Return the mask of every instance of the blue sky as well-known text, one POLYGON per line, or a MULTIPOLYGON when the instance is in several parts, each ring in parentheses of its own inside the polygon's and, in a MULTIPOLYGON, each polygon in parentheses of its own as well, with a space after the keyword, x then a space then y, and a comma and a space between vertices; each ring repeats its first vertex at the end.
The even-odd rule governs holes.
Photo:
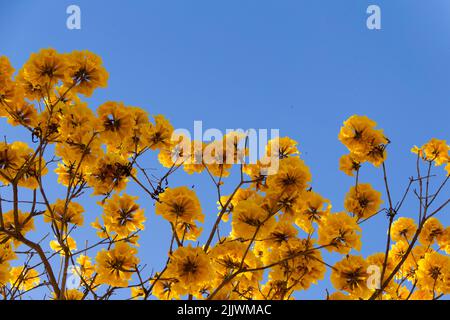
MULTIPOLYGON (((450 29, 450 3, 444 0, 426 1, 411 0, 383 1, 346 0, 216 1, 199 0, 191 1, 95 1, 0 1, 0 55, 7 55, 18 70, 31 53, 50 46, 62 52, 88 49, 102 56, 110 77, 108 89, 99 90, 88 100, 93 108, 110 99, 145 108, 152 114, 165 114, 176 128, 192 129, 194 120, 202 120, 205 128, 279 128, 282 136, 287 135, 298 141, 304 158, 313 173, 313 188, 331 201, 336 212, 342 210, 344 196, 354 181, 338 170, 338 158, 347 151, 336 138, 342 122, 352 114, 364 114, 376 120, 391 140, 387 164, 394 198, 399 199, 415 167, 415 158, 409 151, 414 144, 420 145, 432 137, 449 139, 450 29), (366 28, 366 8, 371 4, 380 5, 382 12, 382 30, 372 31, 366 28), (79 5, 82 13, 82 30, 66 29, 66 7, 71 4, 79 5)), ((160 245, 168 241, 169 229, 165 222, 154 215, 152 202, 142 197, 139 203, 146 208, 148 218, 139 253, 143 261, 157 270, 165 259, 166 248, 160 245)), ((179 172, 170 182, 173 186, 194 184, 209 224, 216 217, 215 193, 206 175, 192 177, 179 172)), ((381 214, 364 226, 362 255, 384 250, 387 219, 381 214)), ((380 172, 366 165, 361 177, 362 182, 369 181, 380 191, 383 186, 380 172)), ((296 294, 298 298, 324 298, 326 288, 334 290, 326 279, 306 293, 296 294)), ((92 221, 100 212, 95 197, 87 201, 86 221, 92 221)), ((401 215, 415 217, 416 202, 410 196, 401 215)), ((27 139, 8 127, 4 120, 0 120, 0 134, 27 139)), ((91 232, 79 230, 77 238, 91 237, 91 232)), ((224 187, 231 191, 236 180, 230 179, 224 187)), ((61 190, 52 186, 52 197, 57 198, 61 190)), ((450 218, 448 211, 441 219, 448 225, 450 218)), ((337 256, 327 255, 328 261, 336 261, 337 256)), ((129 193, 140 193, 132 186, 129 193)), ((158 167, 157 163, 149 162, 148 166, 158 167)), ((438 168, 441 178, 444 171, 438 168)))

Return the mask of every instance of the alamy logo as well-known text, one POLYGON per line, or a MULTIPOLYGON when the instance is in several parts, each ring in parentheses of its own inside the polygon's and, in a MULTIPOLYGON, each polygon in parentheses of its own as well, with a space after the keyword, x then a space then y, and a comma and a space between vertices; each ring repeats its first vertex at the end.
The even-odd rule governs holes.
POLYGON ((171 138, 174 146, 172 153, 172 163, 183 164, 227 165, 238 164, 259 164, 261 168, 260 175, 271 175, 277 173, 279 166, 279 129, 270 129, 270 135, 268 129, 226 129, 225 133, 218 129, 212 128, 203 131, 203 125, 202 121, 194 121, 193 136, 188 129, 181 128, 174 131, 171 138), (270 145, 270 154, 267 149, 269 143, 270 145))
POLYGON ((366 24, 368 29, 371 30, 380 30, 381 28, 381 8, 377 5, 370 5, 367 9, 366 13, 370 15, 367 19, 366 24))
POLYGON ((81 283, 81 278, 79 274, 79 271, 76 266, 72 266, 68 268, 68 273, 70 273, 70 276, 68 277, 66 287, 67 285, 67 289, 77 289, 80 287, 81 283))
POLYGON ((368 276, 366 286, 367 284, 367 288, 373 290, 382 288, 381 287, 381 268, 377 265, 371 265, 367 268, 367 272, 368 276))
POLYGON ((78 30, 81 29, 81 10, 79 6, 75 5, 71 5, 67 7, 66 12, 69 16, 68 16, 66 21, 66 25, 69 30, 74 30, 74 29, 78 30))

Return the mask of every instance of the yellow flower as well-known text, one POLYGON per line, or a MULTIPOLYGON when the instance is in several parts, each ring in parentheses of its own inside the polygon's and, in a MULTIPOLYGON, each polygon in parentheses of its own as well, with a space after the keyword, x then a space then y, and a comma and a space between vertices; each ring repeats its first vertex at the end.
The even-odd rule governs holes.
POLYGON ((106 229, 108 233, 115 232, 121 237, 126 237, 132 233, 140 230, 144 230, 144 222, 147 220, 144 216, 144 210, 140 209, 139 205, 135 201, 139 198, 125 194, 121 196, 114 194, 111 198, 107 200, 103 206, 104 211, 102 216, 106 229))
POLYGON ((410 291, 409 290, 405 285, 393 284, 388 286, 385 289, 385 293, 383 296, 383 300, 406 300, 406 298, 410 295, 410 291))
POLYGON ((140 286, 135 287, 137 286, 131 288, 131 298, 134 300, 136 300, 145 296, 145 292, 143 288, 140 286))
MULTIPOLYGON (((372 163, 375 167, 379 167, 386 159, 387 158, 387 154, 385 148, 385 143, 388 143, 387 142, 383 140, 380 145, 376 145, 371 148, 368 152, 363 159, 368 162, 372 163)), ((385 139, 384 136, 383 138, 379 138, 381 139, 385 139)))
POLYGON ((182 135, 177 141, 171 141, 169 147, 164 147, 160 148, 160 153, 159 151, 158 158, 160 164, 167 168, 170 168, 181 165, 191 160, 191 147, 192 145, 188 138, 182 135))
POLYGON ((402 217, 393 222, 391 230, 391 237, 393 241, 406 241, 404 240, 410 241, 415 233, 417 229, 417 225, 415 223, 414 219, 402 217))
MULTIPOLYGON (((281 213, 279 216, 280 220, 294 222, 302 205, 304 205, 303 197, 307 198, 306 192, 300 191, 292 192, 285 192, 279 193, 279 189, 274 191, 267 189, 266 191, 266 195, 264 198, 263 207, 266 211, 274 213, 280 211, 281 213)), ((261 196, 255 191, 255 196, 252 197, 254 201, 260 201, 261 196)))
MULTIPOLYGON (((64 300, 83 300, 84 296, 84 293, 76 289, 66 289, 65 292, 63 299, 64 300)), ((58 296, 54 293, 52 293, 52 296, 54 300, 58 300, 58 296)))
POLYGON ((300 158, 296 157, 288 157, 280 160, 278 173, 268 176, 267 181, 267 186, 274 190, 278 190, 281 192, 290 192, 301 191, 306 189, 308 183, 311 179, 311 175, 308 168, 300 158))
POLYGON ((146 142, 144 135, 146 128, 150 125, 147 112, 139 107, 127 106, 126 108, 131 118, 131 130, 129 134, 121 140, 115 142, 111 142, 107 144, 107 152, 112 152, 120 154, 126 157, 131 156, 135 154, 140 154, 146 151, 147 147, 146 142))
POLYGON ((442 255, 436 252, 425 253, 425 258, 419 261, 418 264, 417 276, 419 288, 427 290, 431 290, 439 293, 446 294, 450 293, 450 284, 448 283, 450 271, 450 260, 449 256, 442 255))
POLYGON ((7 262, 2 262, 4 263, 0 263, 0 287, 6 286, 6 285, 10 279, 10 270, 11 268, 9 263, 7 262))
POLYGON ((2 103, 3 105, 7 105, 13 101, 16 101, 21 99, 26 98, 30 100, 40 100, 47 95, 45 88, 40 85, 34 85, 33 83, 26 79, 26 72, 23 68, 18 71, 17 77, 16 75, 15 79, 15 83, 11 81, 6 84, 2 91, 3 98, 2 103))
POLYGON ((0 244, 0 264, 2 264, 6 262, 8 262, 17 258, 17 257, 14 251, 11 246, 7 243, 3 244, 0 244))
POLYGON ((36 127, 38 120, 38 116, 37 111, 34 105, 30 104, 25 101, 18 101, 8 108, 7 117, 8 115, 8 123, 14 126, 23 125, 29 127, 36 127))
POLYGON ((9 281, 11 286, 17 288, 21 291, 28 291, 37 286, 40 282, 39 273, 34 269, 30 269, 23 266, 18 267, 13 267, 10 272, 10 279, 9 281))
POLYGON ((359 156, 358 158, 358 155, 351 153, 350 154, 344 155, 340 158, 339 163, 339 170, 343 171, 346 174, 350 176, 354 176, 354 172, 358 170, 361 166, 361 161, 359 156))
POLYGON ((75 172, 78 168, 78 172, 88 168, 93 163, 95 163, 98 158, 103 155, 103 151, 100 140, 91 133, 85 132, 81 132, 74 134, 64 143, 59 143, 56 145, 55 154, 61 157, 64 162, 73 164, 75 172))
POLYGON ((168 120, 162 115, 154 116, 155 121, 155 125, 149 125, 145 128, 143 133, 145 142, 149 148, 153 150, 165 148, 170 148, 171 140, 174 129, 168 120))
POLYGON ((155 277, 155 280, 151 281, 152 287, 153 285, 152 294, 154 296, 159 300, 163 300, 180 299, 179 294, 176 290, 175 282, 176 284, 177 280, 175 279, 166 279, 163 275, 162 279, 157 280, 156 279, 158 279, 158 273, 156 273, 154 279, 155 277))
POLYGON ((210 174, 217 177, 228 177, 231 171, 229 171, 237 160, 237 150, 236 146, 228 144, 225 139, 227 138, 225 136, 222 140, 216 140, 211 142, 206 145, 203 151, 203 160, 210 174))
POLYGON ((344 293, 340 291, 337 291, 333 293, 328 297, 328 300, 337 300, 341 301, 344 300, 353 300, 351 296, 344 293))
POLYGON ((83 215, 84 209, 79 203, 74 202, 70 202, 66 204, 66 200, 59 199, 52 205, 50 205, 51 211, 47 210, 44 214, 44 221, 50 223, 53 219, 60 229, 61 225, 73 224, 79 226, 83 226, 84 219, 83 215))
POLYGON ((263 239, 268 236, 275 226, 275 217, 265 210, 256 202, 252 200, 245 200, 238 203, 234 209, 232 223, 231 222, 232 230, 231 235, 233 238, 252 239, 256 235, 256 239, 263 239))
POLYGON ((49 88, 63 79, 67 68, 67 64, 66 57, 53 49, 41 49, 38 53, 33 53, 23 67, 23 75, 24 79, 36 87, 45 88, 45 92, 50 91, 49 88))
POLYGON ((78 169, 78 171, 85 169, 89 167, 93 167, 95 163, 99 156, 103 155, 103 150, 101 146, 100 140, 94 136, 90 133, 85 132, 85 133, 80 132, 72 135, 70 139, 63 143, 58 143, 56 146, 55 154, 61 157, 64 162, 74 164, 75 170, 78 169))
POLYGON ((22 162, 19 154, 17 148, 13 148, 13 145, 4 143, 5 142, 0 142, 0 170, 1 176, 0 174, 0 179, 4 184, 8 184, 15 176, 15 172, 22 166, 22 162))
POLYGON ((141 129, 149 123, 149 119, 148 112, 145 110, 139 107, 130 106, 129 109, 133 119, 133 128, 139 132, 141 132, 141 129))
POLYGON ((444 228, 443 226, 437 218, 432 217, 428 219, 427 220, 423 226, 421 233, 419 235, 419 242, 425 246, 427 246, 431 245, 436 241, 438 236, 439 236, 444 232, 444 228))
POLYGON ((67 61, 67 70, 65 79, 67 88, 74 86, 75 91, 90 97, 92 93, 98 86, 103 88, 107 86, 107 82, 109 75, 102 65, 102 58, 89 51, 86 50, 82 51, 74 51, 66 55, 67 61))
MULTIPOLYGON (((209 254, 216 274, 215 281, 212 287, 217 288, 229 275, 234 273, 239 270, 242 263, 242 268, 247 269, 254 269, 262 266, 261 261, 255 256, 253 252, 249 251, 245 254, 249 245, 245 242, 233 241, 226 241, 217 244, 214 248, 212 248, 209 254)), ((253 272, 243 272, 236 276, 230 284, 232 286, 241 288, 257 287, 263 276, 263 270, 253 272)))
POLYGON ((184 247, 180 247, 172 253, 166 272, 164 277, 175 278, 177 281, 174 285, 176 291, 183 295, 189 293, 191 294, 200 290, 200 289, 214 278, 214 270, 211 264, 210 259, 203 249, 199 247, 194 248, 190 246, 184 247))
POLYGON ((286 300, 292 295, 293 291, 292 287, 289 287, 288 281, 284 280, 270 280, 260 287, 262 288, 256 292, 255 299, 258 300, 286 300))
MULTIPOLYGON (((14 210, 12 210, 3 214, 4 228, 8 231, 14 233, 19 232, 23 235, 35 229, 34 225, 34 221, 28 213, 24 213, 20 210, 18 210, 18 226, 15 225, 14 216, 14 210)), ((0 232, 0 243, 2 243, 9 240, 11 238, 7 234, 0 232)), ((15 239, 11 239, 16 247, 22 243, 15 239)))
POLYGON ((7 117, 10 119, 16 103, 23 103, 24 95, 25 94, 21 87, 11 80, 7 78, 0 80, 0 117, 7 117))
POLYGON ((353 248, 359 251, 361 248, 361 235, 357 232, 361 232, 361 229, 358 224, 355 217, 351 217, 344 212, 342 212, 327 215, 325 219, 319 224, 318 237, 318 244, 325 247, 329 251, 335 251, 344 254, 348 254, 352 248, 353 248))
MULTIPOLYGON (((68 143, 75 142, 85 135, 89 136, 91 140, 95 132, 99 132, 101 129, 100 122, 95 116, 94 112, 89 108, 87 103, 79 102, 75 103, 62 106, 58 115, 59 117, 59 129, 62 140, 68 143)), ((87 145, 90 141, 83 141, 87 145)))
POLYGON ((66 187, 70 184, 76 185, 80 185, 86 181, 86 175, 83 169, 78 169, 78 166, 76 164, 65 162, 67 161, 58 162, 57 167, 54 171, 58 176, 58 183, 66 187))
POLYGON ((414 291, 410 298, 410 300, 431 300, 434 298, 433 295, 432 291, 420 289, 414 291))
MULTIPOLYGON (((423 259, 426 253, 434 251, 430 248, 428 248, 421 246, 415 246, 405 260, 398 273, 395 275, 396 279, 400 279, 407 278, 408 280, 413 281, 416 279, 416 273, 418 266, 418 262, 423 259)), ((404 258, 407 252, 409 245, 406 241, 399 241, 392 246, 389 252, 389 258, 395 265, 401 262, 404 258)))
POLYGON ((46 107, 43 111, 38 114, 38 117, 36 129, 35 128, 36 135, 52 143, 59 141, 60 137, 60 117, 59 113, 55 110, 56 111, 52 111, 46 107))
POLYGON ((183 170, 189 174, 198 173, 199 173, 203 172, 204 168, 205 168, 203 162, 203 151, 206 145, 206 144, 200 141, 191 141, 191 145, 189 155, 185 156, 186 160, 183 164, 183 170))
MULTIPOLYGON (((376 266, 380 269, 378 269, 380 272, 380 277, 377 278, 379 279, 373 279, 376 280, 380 279, 381 275, 381 271, 383 267, 385 260, 385 253, 381 253, 376 253, 371 255, 367 257, 367 261, 369 266, 376 266)), ((391 256, 389 255, 387 260, 386 263, 386 267, 384 276, 383 280, 387 280, 386 279, 392 272, 396 266, 391 256)), ((372 275, 376 275, 373 272, 372 270, 372 275)), ((392 281, 388 284, 391 285, 392 281)))
POLYGON ((14 180, 19 172, 21 172, 21 178, 18 185, 26 188, 35 189, 39 186, 36 177, 45 175, 48 171, 46 167, 45 161, 39 163, 39 159, 37 157, 33 157, 34 151, 25 142, 16 141, 8 145, 6 142, 0 142, 0 181, 7 184, 14 180), (25 166, 26 170, 23 169, 25 166))
POLYGON ((222 140, 214 140, 206 145, 203 150, 203 161, 208 169, 209 173, 218 177, 228 177, 232 166, 242 160, 245 153, 245 151, 241 145, 241 141, 245 138, 245 134, 237 131, 232 131, 223 136, 222 140))
POLYGON ((365 116, 353 115, 344 122, 344 126, 341 128, 338 138, 348 148, 350 152, 358 156, 360 162, 366 161, 370 162, 376 166, 378 166, 386 159, 385 146, 388 142, 388 139, 384 136, 383 131, 379 129, 375 129, 377 123, 365 116))
POLYGON ((421 157, 423 156, 423 152, 422 149, 415 145, 409 150, 413 153, 416 154, 417 154, 421 157))
MULTIPOLYGON (((72 237, 68 236, 63 239, 63 243, 65 247, 69 250, 69 252, 75 251, 77 248, 76 242, 72 237)), ((65 256, 66 255, 64 250, 60 243, 56 240, 52 240, 51 242, 50 240, 50 248, 54 251, 58 253, 63 256, 65 256)))
POLYGON ((14 69, 11 65, 8 57, 6 56, 0 56, 0 84, 3 85, 6 81, 11 80, 11 78, 14 73, 14 69))
MULTIPOLYGON (((400 271, 396 276, 397 280, 405 277, 412 281, 416 278, 416 273, 418 266, 418 262, 424 258, 426 253, 433 252, 432 248, 420 246, 421 245, 416 245, 411 251, 400 270, 400 271)), ((407 248, 405 241, 399 241, 404 244, 402 246, 401 244, 397 250, 398 253, 396 257, 396 263, 398 263, 400 259, 404 254, 407 248)))
POLYGON ((292 223, 284 221, 277 222, 275 227, 268 236, 267 240, 263 241, 262 244, 264 246, 276 248, 280 247, 284 243, 288 242, 288 241, 297 237, 298 231, 292 223))
POLYGON ((11 246, 7 243, 5 244, 0 244, 0 287, 6 285, 10 278, 10 270, 11 268, 9 262, 17 258, 11 246))
POLYGON ((447 227, 441 234, 437 236, 437 241, 440 248, 440 249, 444 251, 448 254, 450 254, 450 227, 447 227))
POLYGON ((203 222, 204 218, 200 204, 200 203, 194 191, 190 190, 186 187, 179 187, 175 188, 167 188, 160 196, 160 201, 156 203, 155 212, 174 224, 177 224, 183 222, 193 224, 196 220, 203 222))
POLYGON ((404 257, 405 256, 408 249, 409 245, 406 241, 402 240, 401 240, 392 245, 390 250, 389 255, 396 263, 399 263, 404 257))
POLYGON ((381 193, 373 189, 370 184, 359 184, 356 186, 351 187, 349 192, 347 193, 344 204, 345 208, 348 212, 352 213, 360 219, 365 219, 370 217, 376 214, 379 210, 380 206, 382 203, 381 197, 381 193))
POLYGON ((350 151, 359 154, 367 154, 370 149, 373 145, 374 139, 377 143, 375 144, 386 142, 386 139, 382 137, 382 130, 375 130, 376 122, 370 119, 366 116, 353 115, 345 121, 343 126, 340 131, 338 138, 350 151))
POLYGON ((313 242, 309 239, 303 239, 293 238, 288 241, 283 243, 280 247, 270 253, 266 263, 278 263, 270 270, 269 279, 273 281, 286 281, 286 288, 290 288, 294 290, 307 290, 311 285, 324 278, 326 268, 322 261, 321 251, 313 249, 313 242), (284 261, 282 264, 277 262, 284 261))
POLYGON ((425 155, 425 160, 430 161, 434 161, 435 165, 438 166, 448 163, 450 158, 449 155, 450 146, 448 146, 445 140, 441 140, 433 138, 428 142, 422 146, 421 151, 422 149, 425 155))
POLYGON ((320 223, 322 219, 325 219, 329 212, 331 208, 330 202, 317 193, 312 191, 304 193, 303 200, 299 207, 296 211, 296 216, 295 223, 305 231, 305 232, 310 233, 313 231, 313 223, 316 222, 320 223))
MULTIPOLYGON (((77 105, 82 104, 80 99, 73 90, 69 88, 63 84, 54 87, 53 91, 49 93, 51 97, 45 97, 46 101, 51 102, 55 105, 55 111, 61 111, 62 108, 73 105, 77 105)), ((57 117, 60 115, 56 114, 54 115, 57 117)))
POLYGON ((88 185, 94 188, 94 195, 107 195, 114 191, 120 192, 125 188, 128 181, 128 177, 133 173, 135 169, 130 169, 130 163, 124 158, 116 154, 110 153, 98 158, 95 164, 93 164, 91 171, 87 179, 88 185))
POLYGON ((276 138, 269 141, 266 148, 266 152, 267 156, 272 157, 276 157, 280 159, 286 158, 293 155, 299 155, 300 153, 297 147, 298 143, 294 140, 288 137, 282 137, 280 138, 276 138), (274 150, 275 145, 278 147, 274 150))
POLYGON ((131 113, 129 109, 125 107, 123 103, 109 101, 103 104, 99 107, 97 111, 102 128, 100 134, 102 139, 108 144, 114 146, 118 145, 122 141, 126 139, 132 132, 133 122, 133 118, 131 113))
MULTIPOLYGON (((249 199, 254 199, 262 197, 256 192, 256 191, 249 188, 244 189, 240 188, 235 192, 233 196, 229 202, 227 209, 227 211, 222 217, 223 222, 228 222, 229 218, 229 214, 227 213, 231 213, 236 205, 241 201, 249 199)), ((227 203, 231 196, 232 195, 228 195, 224 196, 221 196, 220 201, 217 202, 219 213, 227 203)))
POLYGON ((95 267, 92 263, 90 258, 85 255, 81 255, 77 258, 76 262, 78 263, 77 270, 78 271, 80 276, 84 278, 85 280, 90 278, 94 273, 95 269, 95 267))
POLYGON ((353 295, 357 297, 365 298, 370 292, 367 286, 367 279, 369 275, 367 272, 368 264, 361 256, 349 255, 342 260, 334 265, 331 275, 331 281, 334 287, 338 290, 342 290, 348 292, 353 295))
POLYGON ((179 238, 182 239, 192 241, 196 241, 200 236, 204 228, 200 227, 199 227, 195 224, 194 224, 183 222, 176 224, 176 232, 179 238))
MULTIPOLYGON (((268 175, 277 174, 279 167, 279 163, 272 168, 270 167, 274 160, 266 156, 261 159, 258 159, 256 163, 252 164, 243 164, 243 172, 251 178, 252 183, 250 186, 255 188, 258 191, 263 191, 267 190, 266 179, 268 175)), ((273 190, 278 191, 279 190, 273 190)))
POLYGON ((109 250, 103 250, 98 253, 96 259, 96 270, 98 274, 97 279, 99 283, 106 284, 118 287, 126 287, 136 269, 136 265, 139 263, 139 259, 135 256, 137 253, 137 249, 129 246, 129 245, 122 241, 116 243, 115 247, 109 250))
POLYGON ((82 300, 84 297, 84 293, 78 290, 74 289, 67 289, 64 296, 65 300, 82 300))
POLYGON ((98 216, 91 224, 92 227, 97 230, 97 236, 102 239, 105 239, 109 237, 109 235, 106 231, 106 229, 100 222, 100 220, 98 216))

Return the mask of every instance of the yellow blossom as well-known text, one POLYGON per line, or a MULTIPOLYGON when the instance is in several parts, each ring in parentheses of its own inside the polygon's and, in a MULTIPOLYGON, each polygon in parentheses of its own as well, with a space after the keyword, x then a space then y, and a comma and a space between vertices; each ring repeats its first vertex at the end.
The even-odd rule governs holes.
POLYGON ((344 204, 346 210, 351 213, 355 215, 359 219, 365 219, 370 217, 374 215, 378 212, 383 201, 381 199, 381 193, 373 189, 370 184, 359 184, 356 186, 351 187, 349 192, 347 193, 344 204))
POLYGON ((118 287, 126 287, 136 269, 137 264, 139 263, 139 259, 136 256, 138 250, 121 241, 115 244, 115 246, 109 250, 102 250, 97 254, 96 261, 96 270, 98 274, 97 278, 98 282, 118 287))
POLYGON ((190 246, 185 247, 181 247, 172 253, 166 272, 166 276, 176 279, 177 281, 174 285, 176 291, 182 294, 191 294, 199 290, 207 283, 213 279, 214 271, 209 258, 202 248, 194 248, 190 246))
POLYGON ((13 267, 10 272, 10 279, 9 281, 11 286, 17 288, 22 291, 26 291, 30 290, 40 284, 40 280, 38 270, 26 268, 25 266, 20 266, 18 267, 13 267))

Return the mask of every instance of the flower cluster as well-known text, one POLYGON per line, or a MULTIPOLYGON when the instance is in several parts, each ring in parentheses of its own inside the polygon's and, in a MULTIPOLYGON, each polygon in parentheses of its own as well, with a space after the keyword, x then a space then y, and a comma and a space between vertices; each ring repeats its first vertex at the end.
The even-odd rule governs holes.
POLYGON ((436 216, 450 201, 437 203, 445 190, 450 173, 449 147, 444 140, 432 139, 421 147, 412 148, 417 155, 417 177, 412 177, 403 197, 396 201, 391 193, 387 178, 386 159, 389 140, 374 121, 365 116, 354 115, 345 121, 337 137, 349 151, 339 161, 340 170, 356 179, 345 196, 341 210, 332 210, 331 201, 312 186, 313 174, 301 154, 298 143, 290 137, 280 137, 267 142, 264 155, 255 163, 240 163, 249 152, 246 135, 239 132, 228 132, 223 138, 206 143, 177 134, 172 124, 162 115, 150 115, 144 109, 109 100, 95 108, 89 107, 82 97, 90 97, 96 89, 106 87, 109 76, 100 57, 88 51, 60 53, 51 48, 35 52, 17 73, 5 56, 0 57, 0 117, 29 134, 29 142, 3 140, 0 144, 0 184, 8 191, 6 198, 0 197, 0 296, 5 299, 15 299, 40 287, 48 288, 51 299, 82 300, 87 299, 104 300, 122 291, 134 299, 277 299, 281 300, 294 299, 296 291, 307 290, 322 280, 329 269, 334 292, 323 296, 332 299, 437 299, 450 293, 450 228, 442 225, 436 216), (387 216, 387 240, 379 245, 384 251, 363 257, 362 227, 381 212, 387 216), (200 198, 193 187, 172 185, 172 177, 180 167, 186 174, 203 174, 217 192, 217 200, 200 198), (141 241, 148 231, 153 211, 164 224, 171 236, 168 242, 148 243, 141 241), (369 182, 361 182, 364 163, 372 163, 380 174, 384 190, 376 190, 369 182), (403 204, 410 190, 414 190, 419 203, 417 211, 400 217, 403 204), (167 249, 166 263, 158 269, 148 268, 155 247, 167 249), (445 166, 445 181, 432 190, 431 165, 445 166), (145 155, 154 153, 162 171, 147 169, 156 167, 145 155), (201 201, 217 203, 217 212, 207 212, 201 201), (96 198, 97 204, 93 209, 83 200, 87 194, 96 198), (89 231, 99 239, 94 242, 78 230, 89 231), (75 287, 68 285, 72 276, 80 281, 75 287), (330 255, 337 257, 334 264, 326 261, 330 255), (143 193, 143 197, 132 194, 136 189, 143 193), (238 177, 233 179, 234 168, 239 171, 238 177), (268 170, 276 162, 278 170, 268 170), (428 166, 425 174, 421 169, 421 165, 428 166), (51 184, 51 177, 56 177, 57 183, 51 184), (137 253, 141 244, 146 246, 137 253))

